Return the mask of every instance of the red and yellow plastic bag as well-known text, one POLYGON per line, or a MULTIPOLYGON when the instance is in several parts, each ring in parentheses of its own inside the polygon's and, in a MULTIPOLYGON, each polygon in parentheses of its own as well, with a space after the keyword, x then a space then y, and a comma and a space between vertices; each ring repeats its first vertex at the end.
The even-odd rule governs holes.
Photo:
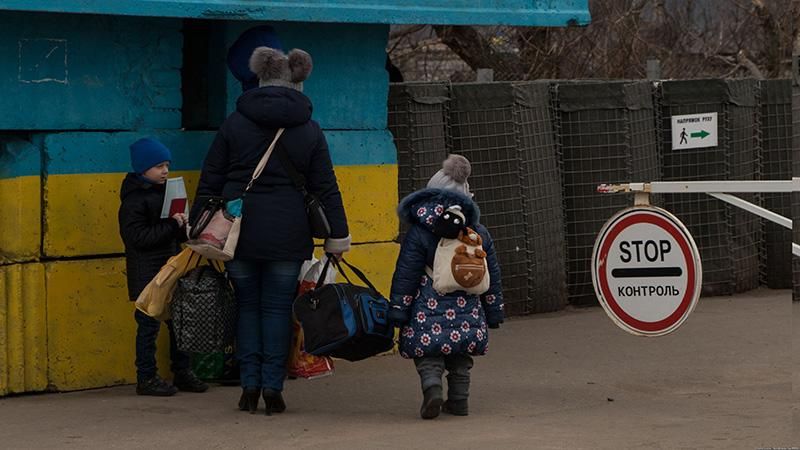
MULTIPOLYGON (((332 375, 334 371, 333 360, 329 357, 311 355, 303 350, 303 334, 301 326, 298 321, 293 320, 293 335, 287 370, 289 377, 312 379, 332 375)), ((303 294, 316 287, 316 283, 320 276, 327 256, 320 261, 315 258, 304 263, 300 272, 298 292, 298 296, 303 294)), ((336 272, 331 266, 328 271, 323 284, 335 282, 336 272)))

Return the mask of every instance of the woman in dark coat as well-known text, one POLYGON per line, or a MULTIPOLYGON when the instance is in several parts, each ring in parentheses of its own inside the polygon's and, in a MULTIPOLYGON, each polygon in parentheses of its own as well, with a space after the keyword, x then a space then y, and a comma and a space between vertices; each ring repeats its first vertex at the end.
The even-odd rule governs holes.
MULTIPOLYGON (((237 298, 239 309, 237 348, 243 391, 239 404, 240 409, 255 412, 261 395, 265 401, 267 414, 285 410, 282 392, 291 335, 291 306, 296 293, 297 280, 302 262, 312 256, 313 242, 303 195, 292 182, 279 157, 273 153, 263 172, 244 198, 241 229, 234 260, 226 264, 237 298)), ((292 50, 287 57, 281 51, 259 46, 250 57, 250 68, 259 77, 259 87, 246 92, 237 100, 237 108, 222 125, 205 159, 196 196, 222 196, 228 200, 240 198, 259 161, 280 128, 286 128, 278 143, 298 172, 305 176, 307 190, 318 197, 324 206, 331 230, 330 237, 325 242, 325 252, 340 254, 349 250, 350 236, 342 200, 325 138, 318 124, 311 119, 312 107, 310 100, 302 92, 302 83, 309 75, 312 65, 311 56, 300 50, 292 50)))

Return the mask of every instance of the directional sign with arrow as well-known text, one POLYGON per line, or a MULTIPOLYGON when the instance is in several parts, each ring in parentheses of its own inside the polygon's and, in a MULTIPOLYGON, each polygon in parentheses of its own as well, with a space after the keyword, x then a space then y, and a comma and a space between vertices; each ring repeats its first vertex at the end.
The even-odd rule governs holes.
POLYGON ((672 128, 672 149, 677 150, 697 148, 716 147, 718 144, 718 112, 687 115, 672 116, 671 120, 672 128))

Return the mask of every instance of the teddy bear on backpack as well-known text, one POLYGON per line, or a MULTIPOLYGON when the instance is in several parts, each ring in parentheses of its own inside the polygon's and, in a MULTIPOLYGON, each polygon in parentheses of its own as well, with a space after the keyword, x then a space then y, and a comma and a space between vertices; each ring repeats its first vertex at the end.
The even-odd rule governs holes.
POLYGON ((437 292, 450 293, 457 291, 464 291, 470 294, 482 294, 489 290, 490 282, 486 259, 487 254, 482 248, 483 243, 481 237, 473 230, 465 225, 463 213, 457 205, 446 210, 439 219, 436 227, 442 237, 436 249, 433 267, 429 269, 429 275, 433 281, 433 287, 437 292))

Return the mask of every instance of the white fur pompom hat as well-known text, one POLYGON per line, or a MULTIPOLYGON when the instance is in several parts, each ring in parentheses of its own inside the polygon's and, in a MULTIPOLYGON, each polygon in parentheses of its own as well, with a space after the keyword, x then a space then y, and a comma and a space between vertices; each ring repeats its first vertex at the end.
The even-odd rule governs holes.
POLYGON ((294 49, 289 52, 288 56, 279 50, 268 47, 257 47, 250 58, 249 65, 251 71, 256 74, 259 79, 259 87, 272 86, 280 86, 295 89, 299 91, 303 91, 303 83, 311 73, 313 65, 311 56, 303 50, 294 49))
POLYGON ((469 161, 466 157, 452 153, 442 164, 442 169, 437 172, 429 181, 427 185, 428 188, 435 188, 456 191, 464 194, 470 197, 472 196, 467 179, 471 173, 471 165, 469 161))

